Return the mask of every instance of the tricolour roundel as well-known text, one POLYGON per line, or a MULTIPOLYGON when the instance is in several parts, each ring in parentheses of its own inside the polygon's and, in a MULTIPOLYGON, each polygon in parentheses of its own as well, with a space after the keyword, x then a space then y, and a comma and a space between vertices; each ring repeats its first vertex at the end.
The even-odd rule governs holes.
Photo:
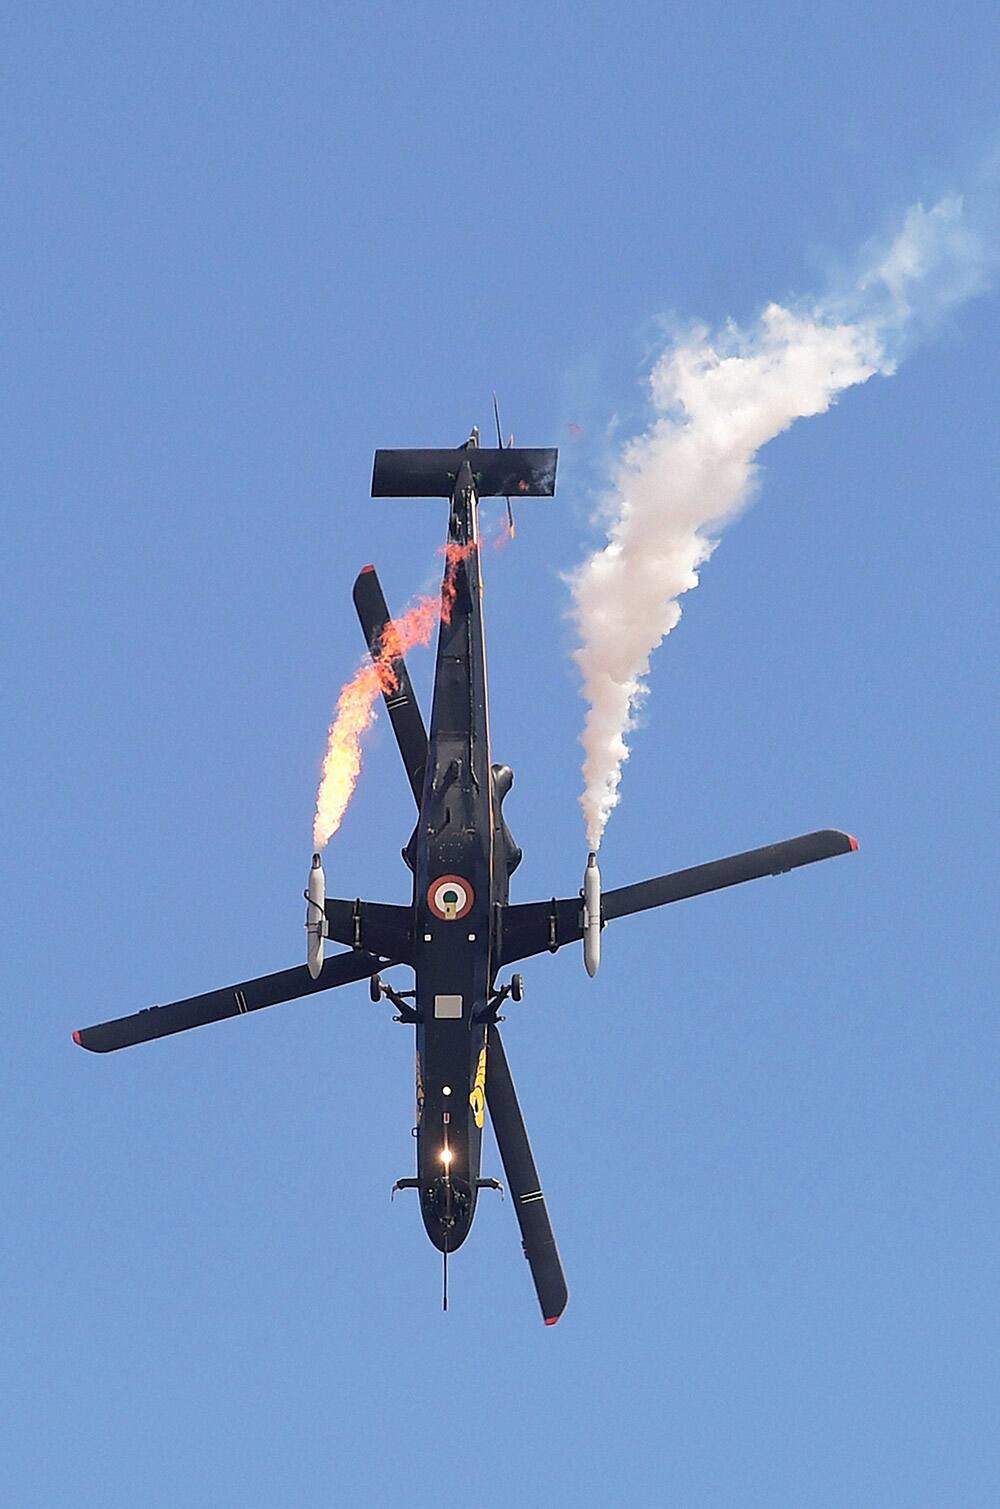
POLYGON ((428 903, 433 914, 441 920, 459 920, 468 914, 474 902, 474 893, 470 884, 459 876, 447 875, 434 881, 428 891, 428 903))

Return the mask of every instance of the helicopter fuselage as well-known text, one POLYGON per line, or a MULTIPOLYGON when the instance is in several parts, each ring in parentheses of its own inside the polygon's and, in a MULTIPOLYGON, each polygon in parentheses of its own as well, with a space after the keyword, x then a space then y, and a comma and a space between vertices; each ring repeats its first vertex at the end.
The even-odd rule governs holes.
POLYGON ((510 853, 499 807, 512 778, 505 767, 491 767, 477 500, 468 464, 458 476, 452 502, 447 547, 454 592, 445 592, 439 636, 427 763, 414 845, 413 961, 416 977, 417 1176, 423 1220, 430 1239, 440 1251, 455 1251, 468 1234, 475 1213, 485 1109, 487 1035, 494 979, 499 961, 495 924, 499 907, 506 903, 510 853))

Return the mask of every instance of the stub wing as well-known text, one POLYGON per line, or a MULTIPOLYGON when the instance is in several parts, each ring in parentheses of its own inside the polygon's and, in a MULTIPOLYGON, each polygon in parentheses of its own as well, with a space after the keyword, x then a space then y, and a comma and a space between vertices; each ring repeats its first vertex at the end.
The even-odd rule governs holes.
POLYGON ((134 1014, 76 1031, 72 1035, 77 1044, 93 1052, 105 1053, 243 1014, 372 976, 389 962, 365 951, 353 951, 333 956, 326 961, 316 979, 312 978, 306 966, 299 966, 165 1005, 151 1007, 134 1014))
MULTIPOLYGON (((827 829, 819 831, 620 888, 602 892, 601 917, 604 922, 769 875, 777 875, 808 864, 857 850, 857 841, 845 832, 827 829)), ((501 953, 503 965, 580 940, 583 934, 581 898, 571 898, 509 906, 504 910, 501 953)))
POLYGON ((359 899, 348 900, 326 897, 324 907, 326 922, 326 937, 397 963, 411 963, 413 954, 412 931, 412 908, 408 906, 371 902, 359 899))

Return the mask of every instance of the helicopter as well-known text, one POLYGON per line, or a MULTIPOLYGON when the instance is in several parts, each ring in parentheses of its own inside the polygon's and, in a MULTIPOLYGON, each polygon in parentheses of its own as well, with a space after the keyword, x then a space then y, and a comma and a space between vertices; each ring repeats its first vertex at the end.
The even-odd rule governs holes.
MULTIPOLYGON (((523 999, 523 976, 509 967, 534 956, 580 942, 588 975, 597 974, 603 927, 622 917, 854 851, 858 841, 844 831, 825 829, 604 892, 595 852, 589 854, 579 895, 522 903, 509 901, 510 879, 523 858, 502 811, 514 777, 509 766, 491 761, 478 500, 493 497, 512 498, 554 496, 558 451, 501 445, 481 447, 477 430, 457 449, 377 450, 372 479, 372 497, 441 497, 449 506, 444 593, 450 594, 439 626, 430 723, 425 725, 402 654, 391 655, 381 692, 417 809, 416 827, 401 854, 412 875, 412 901, 407 905, 328 897, 320 854, 313 854, 306 895, 307 963, 76 1031, 76 1044, 102 1054, 365 979, 373 1001, 388 1000, 416 1033, 416 1172, 392 1187, 417 1190, 424 1228, 443 1259, 443 1306, 448 1307, 448 1258, 466 1242, 482 1189, 502 1189, 497 1180, 481 1176, 483 1128, 489 1113, 543 1320, 552 1327, 567 1308, 568 1291, 543 1191, 499 1029, 503 1003, 523 999), (414 989, 401 991, 381 978, 395 964, 414 970, 414 989), (326 958, 327 941, 347 946, 326 958)), ((392 622, 375 567, 368 565, 355 580, 353 598, 372 659, 385 664, 392 622)))

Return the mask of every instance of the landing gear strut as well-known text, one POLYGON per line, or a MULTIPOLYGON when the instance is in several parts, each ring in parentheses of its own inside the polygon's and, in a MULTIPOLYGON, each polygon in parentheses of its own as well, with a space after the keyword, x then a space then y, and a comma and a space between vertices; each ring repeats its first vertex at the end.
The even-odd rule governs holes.
POLYGON ((494 1023, 503 1019, 499 1017, 499 1009, 508 997, 515 1002, 520 1002, 524 995, 524 987, 523 976, 516 972, 507 984, 500 987, 489 1000, 487 1020, 494 1023))
POLYGON ((408 1023, 415 1023, 417 1019, 416 1011, 407 1003, 415 997, 415 991, 398 992, 381 980, 377 973, 370 977, 369 992, 372 1001, 377 1004, 383 997, 391 1001, 398 1013, 395 1020, 408 1023))

